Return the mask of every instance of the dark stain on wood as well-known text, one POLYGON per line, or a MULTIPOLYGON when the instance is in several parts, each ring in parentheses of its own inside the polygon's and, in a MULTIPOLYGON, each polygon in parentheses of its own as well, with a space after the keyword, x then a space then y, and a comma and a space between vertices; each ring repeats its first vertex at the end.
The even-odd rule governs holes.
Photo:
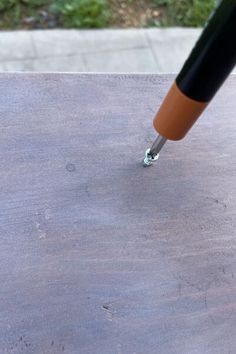
POLYGON ((1 74, 0 86, 1 137, 0 142, 0 233, 0 353, 23 353, 144 354, 226 354, 235 352, 236 342, 236 194, 236 119, 236 77, 231 77, 184 141, 166 144, 157 165, 143 169, 141 162, 145 150, 156 137, 152 127, 152 116, 161 102, 174 77, 169 75, 1 74))

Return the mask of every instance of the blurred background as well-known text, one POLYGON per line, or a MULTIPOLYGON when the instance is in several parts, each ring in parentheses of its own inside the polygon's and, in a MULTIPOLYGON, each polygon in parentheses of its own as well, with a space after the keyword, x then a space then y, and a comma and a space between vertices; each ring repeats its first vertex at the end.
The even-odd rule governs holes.
POLYGON ((0 0, 0 71, 4 72, 8 71, 93 72, 176 72, 181 68, 183 63, 197 39, 205 22, 216 4, 216 0, 58 0, 0 0))

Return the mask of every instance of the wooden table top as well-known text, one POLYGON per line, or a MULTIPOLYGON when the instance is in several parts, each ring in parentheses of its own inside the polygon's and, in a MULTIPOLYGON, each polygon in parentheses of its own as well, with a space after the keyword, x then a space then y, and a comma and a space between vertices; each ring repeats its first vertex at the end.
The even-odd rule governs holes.
POLYGON ((230 77, 203 116, 183 141, 166 143, 157 165, 143 169, 141 162, 145 150, 156 136, 152 126, 152 119, 174 77, 170 75, 23 74, 0 74, 1 137, 0 142, 0 233, 0 353, 146 354, 224 354, 235 353, 236 343, 236 85, 236 77, 230 77))

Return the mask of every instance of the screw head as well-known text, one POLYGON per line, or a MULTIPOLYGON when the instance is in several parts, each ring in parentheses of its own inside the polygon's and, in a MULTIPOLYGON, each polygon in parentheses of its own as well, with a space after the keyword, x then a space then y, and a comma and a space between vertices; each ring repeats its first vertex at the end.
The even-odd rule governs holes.
POLYGON ((158 160, 159 156, 159 154, 158 154, 154 156, 153 157, 150 153, 150 148, 146 150, 145 155, 143 162, 144 166, 147 167, 145 166, 150 166, 154 161, 158 160))

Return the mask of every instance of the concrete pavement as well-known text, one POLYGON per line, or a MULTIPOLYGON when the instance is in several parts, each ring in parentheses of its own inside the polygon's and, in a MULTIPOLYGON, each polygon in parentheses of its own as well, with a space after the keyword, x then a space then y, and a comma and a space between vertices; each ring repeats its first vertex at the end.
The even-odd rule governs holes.
POLYGON ((0 71, 30 71, 37 72, 49 71, 56 72, 58 71, 69 72, 174 72, 178 71, 183 63, 199 35, 201 29, 185 29, 179 28, 159 29, 149 28, 151 29, 83 30, 47 30, 25 31, 0 32, 0 71))
POLYGON ((167 72, 178 72, 194 44, 199 36, 201 29, 185 28, 172 28, 164 29, 150 28, 148 29, 117 29, 95 30, 44 30, 0 32, 0 71, 5 72, 14 71, 53 72, 158 72, 162 73, 167 72))

